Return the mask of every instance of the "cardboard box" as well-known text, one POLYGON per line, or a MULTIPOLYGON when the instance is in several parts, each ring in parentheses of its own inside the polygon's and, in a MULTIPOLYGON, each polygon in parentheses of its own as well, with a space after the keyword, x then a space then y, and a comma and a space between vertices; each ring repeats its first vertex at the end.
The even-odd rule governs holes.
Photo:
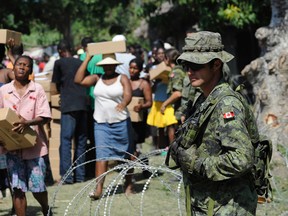
POLYGON ((61 118, 61 113, 60 109, 56 108, 53 108, 51 109, 52 119, 56 119, 60 120, 61 118))
POLYGON ((55 83, 51 82, 50 85, 50 91, 51 95, 59 94, 59 92, 58 91, 55 83))
POLYGON ((55 164, 51 165, 51 169, 54 181, 57 181, 61 179, 59 166, 60 166, 58 163, 58 167, 57 169, 57 164, 53 165, 55 164))
POLYGON ((23 35, 19 32, 14 31, 5 29, 0 29, 0 43, 3 44, 7 44, 9 39, 11 38, 15 39, 14 40, 15 45, 20 45, 21 43, 21 35, 23 35))
POLYGON ((47 79, 49 78, 44 78, 40 79, 41 78, 33 80, 37 83, 41 84, 45 92, 50 92, 51 88, 51 80, 47 79))
POLYGON ((50 80, 52 79, 53 71, 49 71, 51 72, 42 72, 34 74, 34 80, 41 80, 46 79, 50 80))
POLYGON ((124 41, 118 41, 112 42, 114 41, 110 41, 106 42, 92 43, 87 44, 87 48, 90 55, 102 54, 106 54, 120 52, 126 52, 126 42, 124 41))
POLYGON ((50 92, 45 92, 47 100, 49 103, 51 100, 51 96, 50 92))
POLYGON ((51 138, 60 138, 61 128, 59 127, 51 127, 51 138))
POLYGON ((51 135, 51 130, 49 124, 50 123, 46 123, 44 126, 44 130, 47 137, 48 139, 51 135))
POLYGON ((51 105, 52 107, 56 107, 59 108, 61 104, 60 98, 60 94, 55 94, 57 95, 51 95, 51 105))
POLYGON ((59 180, 61 179, 60 172, 60 159, 58 158, 51 158, 51 157, 49 152, 50 164, 52 173, 54 180, 59 180))
POLYGON ((13 123, 20 120, 18 116, 14 111, 9 108, 1 108, 0 111, 0 138, 4 143, 4 147, 9 151, 27 148, 33 147, 36 143, 36 137, 37 133, 31 128, 27 127, 22 134, 12 131, 12 128, 14 128, 13 123))
POLYGON ((133 122, 138 122, 143 121, 143 113, 142 111, 138 112, 136 112, 134 111, 134 107, 140 103, 144 103, 144 98, 142 97, 132 97, 131 101, 129 105, 127 107, 129 111, 131 120, 133 122))
POLYGON ((58 120, 56 119, 52 119, 50 122, 50 128, 60 128, 61 127, 59 118, 58 120))
POLYGON ((54 148, 59 148, 60 144, 60 136, 58 137, 53 137, 49 138, 49 149, 54 148))
POLYGON ((168 83, 169 79, 169 76, 168 78, 170 71, 171 73, 171 67, 168 66, 164 63, 166 62, 163 62, 159 64, 154 68, 149 71, 150 80, 159 79, 161 79, 163 82, 168 83))
POLYGON ((49 147, 49 156, 50 160, 55 160, 53 159, 59 160, 59 156, 60 158, 59 153, 59 148, 57 147, 49 147))

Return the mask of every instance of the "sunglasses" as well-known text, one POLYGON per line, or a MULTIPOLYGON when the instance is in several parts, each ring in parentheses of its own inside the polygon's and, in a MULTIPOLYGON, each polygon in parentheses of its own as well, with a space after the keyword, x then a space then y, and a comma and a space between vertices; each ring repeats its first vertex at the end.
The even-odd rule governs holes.
POLYGON ((184 70, 187 71, 191 70, 192 71, 197 71, 204 68, 205 66, 205 64, 200 64, 190 63, 187 62, 182 65, 184 70))

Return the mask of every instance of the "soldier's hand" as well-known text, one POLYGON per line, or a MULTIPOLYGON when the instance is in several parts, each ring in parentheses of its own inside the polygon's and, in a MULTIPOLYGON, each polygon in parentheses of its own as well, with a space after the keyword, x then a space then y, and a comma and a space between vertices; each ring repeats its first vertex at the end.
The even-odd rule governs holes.
POLYGON ((179 165, 178 161, 178 157, 177 153, 178 155, 178 150, 179 146, 177 142, 176 141, 175 139, 171 144, 169 148, 170 148, 170 153, 172 158, 175 162, 178 166, 179 165))
POLYGON ((182 124, 185 122, 186 118, 183 114, 180 118, 182 124))
POLYGON ((193 173, 195 160, 196 158, 196 145, 193 145, 187 149, 180 147, 177 149, 178 161, 180 165, 182 170, 189 173, 193 173))

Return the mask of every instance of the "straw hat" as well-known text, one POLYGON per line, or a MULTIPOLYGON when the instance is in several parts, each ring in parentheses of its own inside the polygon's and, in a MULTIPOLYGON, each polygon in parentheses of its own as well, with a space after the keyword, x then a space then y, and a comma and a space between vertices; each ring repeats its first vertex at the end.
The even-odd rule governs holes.
POLYGON ((123 35, 115 35, 112 39, 113 42, 120 41, 126 41, 126 37, 123 35))
POLYGON ((116 57, 114 53, 110 53, 112 54, 103 54, 103 60, 99 61, 96 65, 98 66, 109 65, 119 65, 123 63, 120 63, 120 62, 116 60, 116 57))

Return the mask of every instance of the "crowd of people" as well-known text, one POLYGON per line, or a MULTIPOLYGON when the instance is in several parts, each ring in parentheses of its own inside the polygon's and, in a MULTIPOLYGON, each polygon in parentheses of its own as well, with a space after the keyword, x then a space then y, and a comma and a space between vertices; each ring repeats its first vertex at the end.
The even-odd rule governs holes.
MULTIPOLYGON (((155 149, 162 149, 162 155, 171 156, 183 173, 186 198, 187 215, 200 215, 207 213, 207 206, 213 210, 230 215, 238 211, 246 215, 255 215, 257 200, 253 185, 248 177, 253 153, 252 139, 256 141, 259 137, 253 117, 236 97, 226 97, 214 109, 209 121, 201 123, 202 132, 193 138, 194 130, 203 119, 206 109, 221 92, 231 91, 223 74, 223 64, 233 59, 232 55, 224 51, 219 33, 197 32, 187 36, 182 54, 171 44, 165 43, 160 40, 154 42, 150 52, 146 52, 139 46, 127 46, 127 53, 114 53, 91 56, 87 50, 87 44, 94 41, 89 36, 82 39, 83 52, 79 55, 73 55, 72 49, 67 41, 61 40, 57 47, 59 59, 53 61, 53 73, 51 82, 55 84, 61 99, 61 127, 59 153, 60 157, 60 176, 63 184, 71 184, 85 181, 88 175, 98 179, 95 190, 89 195, 91 199, 96 200, 102 197, 105 180, 102 176, 108 169, 108 162, 112 160, 136 160, 141 153, 141 145, 148 136, 152 136, 152 142, 155 149), (81 165, 86 161, 85 154, 88 140, 95 146, 95 170, 87 170, 81 165), (141 122, 132 122, 130 116, 128 106, 133 97, 142 97, 143 101, 133 107, 133 111, 144 115, 141 122), (150 80, 149 73, 163 63, 171 70, 166 77, 150 80), (187 133, 183 133, 182 144, 175 144, 176 131, 182 128, 183 123, 189 125, 191 117, 196 125, 189 127, 187 133), (67 177, 66 173, 72 165, 71 151, 73 138, 75 142, 75 157, 77 169, 67 177), (233 117, 221 117, 229 112, 233 117), (223 196, 219 194, 219 187, 222 187, 223 196), (192 150, 185 151, 185 144, 192 150)), ((6 178, 13 197, 13 210, 18 215, 25 215, 27 203, 25 194, 29 189, 40 204, 44 215, 48 213, 48 202, 45 184, 45 174, 49 165, 48 142, 42 126, 51 120, 51 116, 48 101, 41 86, 29 78, 33 71, 33 60, 29 57, 21 54, 12 58, 13 67, 2 82, 7 83, 0 88, 0 107, 9 107, 22 117, 14 126, 13 130, 20 132, 32 125, 37 133, 37 144, 32 148, 10 152, 0 147, 1 152, 6 154, 5 175, 1 175, 1 181, 6 178)), ((133 195, 133 167, 125 174, 124 193, 133 195)), ((116 35, 111 41, 126 40, 124 35, 116 35)), ((0 75, 5 73, 2 68, 0 75)), ((1 184, 1 190, 6 188, 1 184)))

